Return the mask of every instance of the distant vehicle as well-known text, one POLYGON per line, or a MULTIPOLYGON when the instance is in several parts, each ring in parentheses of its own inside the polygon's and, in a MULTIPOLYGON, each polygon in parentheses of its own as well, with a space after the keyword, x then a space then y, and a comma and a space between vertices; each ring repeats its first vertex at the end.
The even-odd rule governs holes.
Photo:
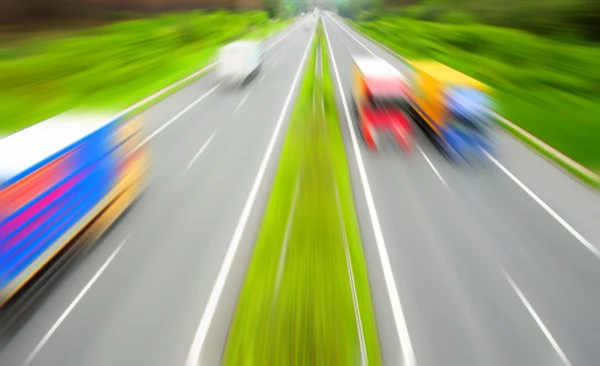
POLYGON ((261 46, 258 42, 248 41, 236 41, 221 48, 218 55, 218 61, 217 72, 220 79, 228 84, 235 85, 246 84, 254 77, 260 73, 263 57, 263 51, 261 46))
POLYGON ((85 238, 85 244, 97 238, 126 210, 146 187, 147 151, 142 145, 145 135, 141 121, 107 116, 72 114, 66 113, 37 124, 0 140, 0 200, 0 307, 34 280, 44 281, 40 276, 49 278, 54 271, 43 271, 49 268, 56 268, 56 260, 65 258, 67 252, 73 253, 83 242, 78 239, 85 238))
POLYGON ((414 77, 410 103, 412 116, 442 153, 453 161, 481 162, 486 159, 485 152, 492 150, 492 132, 495 124, 491 114, 491 100, 486 93, 488 89, 484 84, 442 64, 433 61, 415 62, 408 62, 414 71, 414 77))
POLYGON ((410 152, 412 145, 412 128, 406 112, 407 99, 410 88, 406 78, 388 63, 383 60, 372 57, 361 56, 353 58, 354 63, 352 89, 353 105, 357 121, 357 126, 366 145, 372 150, 376 151, 380 149, 385 138, 390 137, 406 152, 410 152))

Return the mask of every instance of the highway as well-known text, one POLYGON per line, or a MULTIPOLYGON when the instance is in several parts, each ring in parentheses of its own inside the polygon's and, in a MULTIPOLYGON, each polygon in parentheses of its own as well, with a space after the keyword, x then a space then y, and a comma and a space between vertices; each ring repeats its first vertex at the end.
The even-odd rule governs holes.
MULTIPOLYGON (((500 133, 495 159, 482 168, 458 167, 448 163, 421 133, 416 135, 417 149, 411 157, 387 150, 378 156, 369 152, 359 141, 355 144, 344 112, 341 124, 349 155, 355 194, 385 364, 396 365, 425 366, 454 365, 466 366, 535 365, 597 365, 600 358, 600 315, 597 310, 600 299, 600 227, 597 223, 600 213, 600 198, 509 136, 500 133)), ((344 101, 352 114, 350 90, 352 55, 370 55, 382 58, 402 71, 403 65, 399 60, 343 24, 341 19, 333 15, 325 17, 325 26, 342 87, 338 105, 340 111, 344 111, 344 101)))
POLYGON ((83 258, 74 263, 41 298, 40 303, 0 352, 0 365, 121 366, 143 365, 147 366, 184 365, 189 356, 198 358, 197 350, 192 346, 202 319, 210 319, 210 336, 206 341, 201 361, 208 366, 218 364, 232 314, 269 190, 283 136, 301 76, 299 70, 317 18, 301 19, 267 41, 263 72, 247 88, 235 90, 220 84, 212 72, 155 105, 146 112, 152 164, 149 189, 107 235, 83 258), (245 224, 246 228, 237 244, 234 258, 215 311, 204 314, 235 232, 245 224), (264 158, 272 141, 272 151, 264 158), (251 208, 248 215, 243 215, 246 207, 251 208))
MULTIPOLYGON (((488 166, 480 168, 457 167, 449 164, 421 134, 417 134, 418 149, 410 156, 388 150, 378 156, 367 151, 350 126, 351 55, 372 53, 401 68, 399 60, 347 27, 338 17, 324 16, 326 32, 331 49, 340 120, 349 160, 385 365, 416 366, 513 366, 597 365, 600 358, 600 252, 600 198, 509 136, 499 133, 498 152, 488 166)), ((0 365, 67 366, 125 366, 204 365, 217 366, 266 200, 316 20, 308 15, 267 41, 264 72, 245 89, 229 90, 210 73, 147 110, 146 114, 152 163, 149 189, 131 209, 84 257, 76 261, 57 279, 0 352, 0 365)))

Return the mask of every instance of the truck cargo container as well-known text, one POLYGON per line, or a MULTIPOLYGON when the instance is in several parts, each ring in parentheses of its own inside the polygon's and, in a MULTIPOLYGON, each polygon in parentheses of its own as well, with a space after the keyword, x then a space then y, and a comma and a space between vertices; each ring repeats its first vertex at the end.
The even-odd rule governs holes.
POLYGON ((485 158, 485 152, 492 150, 492 134, 494 123, 491 110, 491 100, 489 96, 489 88, 482 83, 468 76, 435 61, 409 61, 408 66, 412 68, 410 102, 411 115, 443 153, 453 161, 480 161, 485 158))
POLYGON ((99 234, 109 226, 135 199, 143 191, 147 152, 140 144, 143 139, 143 130, 139 119, 111 118, 111 116, 67 113, 35 125, 0 140, 0 305, 4 304, 15 294, 81 233, 92 228, 99 234))

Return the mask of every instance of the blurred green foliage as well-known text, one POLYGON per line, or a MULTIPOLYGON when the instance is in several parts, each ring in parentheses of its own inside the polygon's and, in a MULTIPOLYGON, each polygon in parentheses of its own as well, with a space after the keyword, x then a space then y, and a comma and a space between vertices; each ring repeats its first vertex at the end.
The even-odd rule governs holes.
POLYGON ((600 69, 597 64, 600 59, 600 46, 594 44, 578 43, 538 36, 522 31, 478 24, 456 25, 413 20, 398 16, 385 16, 376 21, 357 23, 357 28, 393 49, 404 57, 434 59, 472 76, 495 88, 499 112, 531 133, 593 170, 600 171, 600 123, 597 117, 600 112, 600 69))
POLYGON ((343 16, 353 19, 369 20, 373 20, 384 14, 384 6, 385 0, 338 0, 340 1, 333 0, 337 3, 338 13, 343 16))
POLYGON ((266 12, 229 13, 222 11, 209 13, 194 11, 170 14, 149 18, 126 21, 76 32, 60 37, 41 38, 0 47, 0 116, 0 133, 10 133, 66 110, 75 106, 123 108, 188 75, 209 63, 216 49, 224 43, 243 36, 260 36, 265 30, 281 24, 269 20, 266 12))
POLYGON ((437 19, 439 22, 451 24, 457 24, 461 25, 472 24, 476 23, 475 17, 471 14, 463 11, 451 11, 445 12, 440 14, 437 19))
POLYGON ((275 18, 279 16, 282 11, 284 7, 283 2, 280 0, 263 0, 264 5, 267 12, 270 18, 275 18))
MULTIPOLYGON (((303 13, 311 12, 315 4, 313 0, 279 0, 283 3, 282 7, 286 9, 284 13, 285 16, 297 16, 303 13)), ((274 1, 272 0, 266 0, 269 1, 274 1)))
POLYGON ((600 1, 596 0, 384 0, 371 1, 367 0, 342 0, 339 9, 341 15, 356 20, 361 19, 366 21, 363 11, 369 12, 371 18, 382 15, 381 9, 385 4, 387 14, 399 15, 413 19, 461 24, 477 22, 493 25, 524 30, 539 34, 560 37, 580 38, 591 40, 600 40, 600 1))

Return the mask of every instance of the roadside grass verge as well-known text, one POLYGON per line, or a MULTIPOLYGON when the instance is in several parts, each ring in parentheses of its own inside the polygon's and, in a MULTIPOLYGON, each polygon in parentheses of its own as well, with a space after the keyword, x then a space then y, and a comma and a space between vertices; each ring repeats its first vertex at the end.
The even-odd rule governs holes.
POLYGON ((330 75, 322 27, 320 23, 312 53, 308 61, 298 97, 280 157, 280 161, 253 254, 239 298, 224 353, 223 364, 227 366, 254 365, 268 366, 295 365, 367 365, 362 360, 363 355, 369 365, 382 365, 374 314, 345 153, 336 110, 335 91, 330 75))
MULTIPOLYGON (((520 31, 476 24, 468 25, 439 24, 389 16, 376 21, 350 23, 359 31, 407 58, 427 58, 436 60, 478 79, 496 89, 494 95, 499 113, 520 127, 593 172, 600 173, 600 122, 596 119, 600 109, 600 75, 594 61, 600 57, 600 46, 592 44, 574 44, 533 35, 520 31)), ((599 182, 557 158, 528 138, 501 122, 507 129, 532 147, 592 185, 598 186, 599 182)))
POLYGON ((75 107, 118 111, 199 70, 211 63, 219 47, 232 40, 242 38, 258 39, 273 33, 286 25, 287 21, 270 21, 265 12, 231 13, 195 11, 177 14, 169 14, 147 19, 131 20, 71 33, 63 37, 35 39, 8 46, 0 46, 0 134, 9 134, 75 107))
POLYGON ((585 169, 581 169, 579 163, 576 162, 570 159, 566 160, 561 156, 555 153, 555 149, 545 144, 540 144, 538 138, 532 138, 530 133, 511 123, 500 119, 498 122, 509 132, 517 138, 532 148, 547 159, 560 167, 582 182, 595 189, 600 190, 600 177, 597 172, 585 169))

